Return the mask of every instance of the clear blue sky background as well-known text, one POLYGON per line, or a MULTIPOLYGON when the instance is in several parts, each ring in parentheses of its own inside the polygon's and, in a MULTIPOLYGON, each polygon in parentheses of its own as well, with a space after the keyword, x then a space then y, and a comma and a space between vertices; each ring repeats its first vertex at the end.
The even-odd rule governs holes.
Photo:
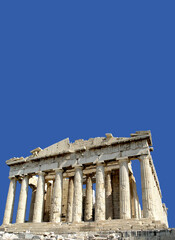
MULTIPOLYGON (((1 153, 0 168, 0 225, 2 222, 9 182, 8 178, 9 170, 4 161, 12 157, 28 156, 31 150, 39 146, 43 148, 68 137, 73 141, 80 138, 87 139, 91 137, 104 136, 106 132, 111 132, 115 136, 125 137, 138 130, 152 130, 154 151, 152 155, 159 178, 164 201, 168 208, 168 215, 170 227, 175 227, 175 156, 174 152, 175 140, 175 117, 174 113, 175 93, 174 81, 175 77, 175 1, 60 1, 19 1, 0 1, 0 103, 1 107, 0 126, 1 153)), ((139 174, 140 170, 138 164, 137 169, 139 174)), ((17 204, 16 198, 15 205, 16 210, 17 204)), ((19 185, 16 191, 19 192, 19 185)))

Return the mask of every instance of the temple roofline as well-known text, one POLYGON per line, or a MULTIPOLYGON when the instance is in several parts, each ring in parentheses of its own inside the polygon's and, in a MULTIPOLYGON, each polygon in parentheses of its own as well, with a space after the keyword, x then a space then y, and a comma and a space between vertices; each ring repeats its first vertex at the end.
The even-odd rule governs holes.
POLYGON ((150 131, 137 131, 136 133, 132 134, 131 133, 131 137, 126 138, 120 137, 121 138, 115 137, 113 137, 112 134, 106 133, 106 137, 102 137, 90 138, 89 140, 85 140, 81 139, 77 140, 73 143, 69 143, 69 138, 67 138, 42 150, 40 147, 37 148, 31 151, 32 155, 29 156, 24 158, 23 157, 17 158, 12 158, 6 161, 7 166, 14 165, 20 163, 24 163, 28 161, 32 161, 34 160, 41 159, 49 157, 59 156, 71 153, 74 153, 87 150, 93 149, 110 146, 119 144, 132 142, 146 139, 148 142, 148 144, 151 148, 152 144, 152 140, 151 133, 150 131))

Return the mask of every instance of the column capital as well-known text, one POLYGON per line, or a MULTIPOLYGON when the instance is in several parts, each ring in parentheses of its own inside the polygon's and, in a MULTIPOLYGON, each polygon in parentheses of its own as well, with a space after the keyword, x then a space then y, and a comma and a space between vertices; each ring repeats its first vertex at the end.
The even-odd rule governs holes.
POLYGON ((46 173, 42 171, 38 171, 37 175, 40 176, 45 176, 46 174, 46 173))
POLYGON ((26 177, 28 177, 28 174, 22 174, 18 176, 23 179, 26 177))
POLYGON ((82 170, 83 168, 83 166, 79 165, 74 166, 75 170, 78 169, 82 170))
POLYGON ((9 178, 8 176, 9 180, 15 180, 16 179, 17 180, 16 176, 9 176, 9 178))
POLYGON ((63 173, 63 169, 61 168, 57 168, 53 170, 55 170, 55 173, 63 173))
POLYGON ((104 166, 104 162, 96 162, 96 165, 99 166, 104 166))
POLYGON ((128 162, 130 161, 128 157, 122 157, 124 158, 120 158, 118 159, 119 163, 120 164, 124 162, 130 163, 128 162))
POLYGON ((150 159, 150 155, 148 154, 144 154, 146 155, 141 155, 138 157, 139 161, 144 161, 142 160, 150 159))

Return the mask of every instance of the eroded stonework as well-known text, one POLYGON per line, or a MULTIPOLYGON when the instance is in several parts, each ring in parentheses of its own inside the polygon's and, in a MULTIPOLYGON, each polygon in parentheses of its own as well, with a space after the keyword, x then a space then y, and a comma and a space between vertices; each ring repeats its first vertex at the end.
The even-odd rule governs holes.
MULTIPOLYGON (((41 148, 37 148, 31 151, 32 155, 25 158, 13 158, 5 162, 11 167, 9 176, 10 182, 3 223, 0 229, 7 233, 10 232, 17 233, 20 240, 19 233, 30 231, 33 237, 27 239, 37 239, 37 235, 44 238, 44 232, 52 232, 56 234, 53 239, 96 239, 95 233, 104 234, 103 239, 125 239, 121 232, 132 233, 135 238, 125 238, 128 239, 148 239, 143 236, 140 238, 134 234, 138 231, 151 231, 155 230, 168 229, 167 210, 164 203, 162 205, 162 197, 158 179, 151 155, 152 147, 152 140, 150 131, 139 131, 127 138, 121 138, 113 137, 112 134, 106 134, 106 137, 99 137, 86 140, 76 140, 73 144, 66 139, 42 150, 41 148), (136 183, 132 169, 132 161, 137 159, 140 161, 142 193, 142 205, 139 201, 136 183), (16 223, 12 224, 13 208, 17 181, 21 182, 21 189, 16 217, 16 223), (26 216, 26 206, 28 194, 28 186, 32 187, 32 192, 29 216, 26 216), (72 238, 67 237, 71 232, 72 238), (77 235, 78 231, 82 234, 77 235), (95 189, 95 198, 93 193, 95 189), (91 232, 94 237, 90 236, 91 232)), ((171 235, 169 230, 167 238, 171 235)))

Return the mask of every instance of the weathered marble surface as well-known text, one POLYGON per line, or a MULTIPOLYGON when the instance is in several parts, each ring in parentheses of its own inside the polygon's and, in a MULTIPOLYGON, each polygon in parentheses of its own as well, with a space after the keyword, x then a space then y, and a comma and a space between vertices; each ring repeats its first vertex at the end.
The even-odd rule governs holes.
POLYGON ((78 140, 73 143, 69 143, 69 140, 67 139, 57 143, 41 151, 40 150, 36 156, 36 154, 25 158, 13 158, 5 162, 11 167, 10 170, 10 176, 17 176, 25 174, 34 174, 39 171, 43 171, 50 170, 58 168, 67 168, 71 166, 81 165, 85 165, 91 163, 101 162, 108 161, 112 159, 119 159, 122 157, 136 157, 143 154, 148 154, 149 150, 148 139, 150 139, 149 134, 134 137, 126 138, 117 138, 113 137, 109 138, 97 138, 86 140, 78 140))
POLYGON ((15 198, 16 186, 17 181, 16 178, 10 178, 10 182, 8 194, 6 204, 5 211, 4 215, 3 224, 8 224, 12 222, 13 213, 14 203, 15 198))
POLYGON ((103 164, 98 163, 97 165, 96 172, 96 198, 95 215, 95 220, 98 221, 105 220, 106 213, 105 208, 106 201, 105 200, 105 177, 104 168, 103 164))
POLYGON ((92 221, 93 213, 93 196, 92 181, 92 176, 90 175, 88 175, 86 179, 86 191, 85 206, 85 221, 92 221))
POLYGON ((51 222, 59 222, 61 221, 62 205, 62 186, 63 188, 62 174, 63 170, 59 169, 57 169, 55 175, 55 181, 53 191, 53 196, 51 206, 51 222))
POLYGON ((119 161, 120 166, 120 170, 119 174, 120 178, 119 177, 120 191, 120 218, 123 219, 130 219, 131 217, 130 195, 129 177, 128 160, 129 159, 125 158, 119 161))
MULTIPOLYGON (((151 147, 152 141, 150 131, 141 131, 139 132, 134 133, 136 134, 131 134, 131 138, 123 137, 113 137, 112 134, 106 134, 106 137, 102 137, 90 138, 89 140, 85 140, 81 139, 77 140, 73 143, 70 143, 69 138, 67 138, 46 148, 42 150, 41 148, 37 148, 31 151, 32 155, 26 158, 20 157, 22 158, 10 158, 12 159, 6 161, 6 163, 10 165, 16 162, 20 163, 21 162, 25 162, 29 160, 34 160, 42 158, 48 157, 65 154, 66 153, 73 153, 79 151, 94 149, 101 147, 103 147, 117 144, 122 146, 123 144, 124 143, 129 143, 133 141, 135 142, 146 139, 151 147)), ((126 144, 124 148, 128 148, 126 144)), ((135 143, 139 145, 140 145, 140 141, 139 143, 135 143)))
MULTIPOLYGON (((120 220, 118 230, 127 225, 129 220, 147 218, 150 220, 158 221, 168 228, 166 207, 162 203, 162 198, 159 183, 150 152, 152 143, 151 136, 149 131, 141 131, 131 135, 129 138, 117 138, 108 133, 105 137, 86 140, 80 139, 71 144, 68 138, 44 149, 38 148, 31 151, 32 155, 28 157, 15 158, 11 159, 6 162, 10 167, 10 175, 11 179, 4 218, 4 224, 9 224, 11 220, 12 216, 15 191, 16 179, 21 183, 21 191, 19 199, 16 224, 23 224, 25 219, 28 184, 33 191, 31 202, 30 216, 29 220, 36 224, 43 224, 43 220, 61 227, 65 221, 71 232, 78 223, 83 225, 78 230, 101 229, 111 229, 116 230, 116 225, 113 225, 116 219, 120 220), (140 159, 142 185, 143 215, 141 211, 137 193, 136 186, 131 165, 131 160, 140 159), (92 183, 96 183, 96 201, 93 207, 93 198, 92 183), (83 193, 84 184, 86 184, 86 192, 83 193), (53 189, 50 188, 49 181, 53 184, 53 189), (88 222, 95 224, 89 228, 88 222)), ((136 222, 136 225, 130 225, 131 229, 142 228, 141 222, 136 222)))
POLYGON ((105 195, 106 201, 106 209, 107 209, 106 213, 106 217, 107 221, 109 219, 113 219, 113 209, 112 188, 111 173, 112 172, 108 172, 106 173, 105 182, 105 191, 106 197, 105 195))
POLYGON ((20 193, 18 207, 16 219, 16 223, 24 223, 25 221, 26 210, 27 200, 28 188, 29 178, 28 176, 24 176, 22 180, 20 193))
POLYGON ((82 221, 82 217, 83 197, 83 180, 82 171, 82 167, 77 167, 75 168, 74 185, 74 191, 73 208, 73 222, 80 222, 82 221))
POLYGON ((46 175, 42 172, 39 172, 38 175, 39 175, 38 177, 37 188, 35 200, 34 207, 33 218, 33 222, 41 222, 43 221, 44 209, 44 201, 45 185, 45 180, 44 175, 46 175))
POLYGON ((74 181, 72 176, 71 178, 69 178, 68 196, 67 209, 67 222, 72 222, 73 212, 73 205, 74 189, 74 181))

